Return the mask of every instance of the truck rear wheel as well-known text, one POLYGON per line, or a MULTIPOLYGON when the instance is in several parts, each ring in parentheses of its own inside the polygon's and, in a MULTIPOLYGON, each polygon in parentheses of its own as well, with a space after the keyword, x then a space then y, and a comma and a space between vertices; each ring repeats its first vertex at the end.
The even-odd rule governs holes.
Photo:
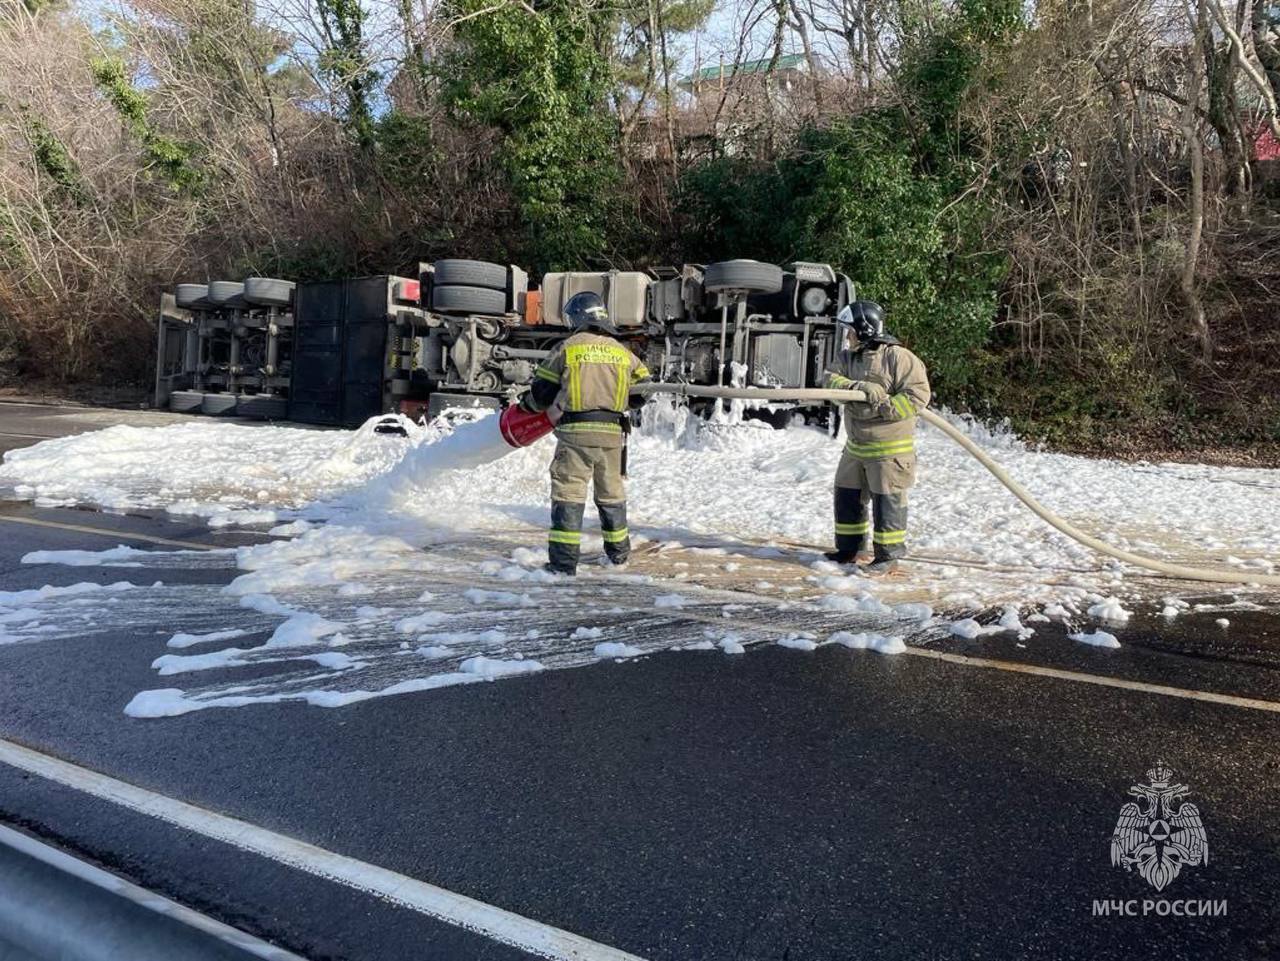
POLYGON ((204 395, 201 408, 203 414, 216 416, 234 414, 237 406, 237 396, 230 393, 211 393, 204 395))
POLYGON ((229 281, 212 281, 208 286, 207 296, 210 302, 216 305, 234 305, 243 299, 244 283, 229 281))
POLYGON ((188 309, 208 306, 206 298, 208 291, 207 285, 199 284, 177 284, 175 291, 175 301, 177 306, 188 309))
POLYGON ((281 397, 272 395, 242 395, 236 407, 236 415, 243 417, 265 420, 283 420, 287 414, 287 400, 281 397))
POLYGON ((500 316, 506 313, 507 298, 504 291, 470 286, 433 286, 431 296, 432 309, 444 313, 469 314, 500 316))
POLYGON ((205 394, 201 392, 195 391, 173 391, 169 397, 169 409, 174 412, 200 412, 205 394))
POLYGON ((783 272, 779 266, 752 260, 741 259, 711 264, 705 270, 703 286, 708 292, 717 292, 727 290, 740 290, 756 293, 776 293, 782 289, 783 281, 783 272))
POLYGON ((250 277, 244 281, 243 292, 244 299, 250 304, 265 306, 286 307, 291 303, 295 286, 293 282, 274 278, 250 277))
POLYGON ((441 286, 462 286, 491 289, 505 292, 508 286, 509 276, 507 268, 493 263, 462 259, 443 259, 433 262, 434 284, 441 286))

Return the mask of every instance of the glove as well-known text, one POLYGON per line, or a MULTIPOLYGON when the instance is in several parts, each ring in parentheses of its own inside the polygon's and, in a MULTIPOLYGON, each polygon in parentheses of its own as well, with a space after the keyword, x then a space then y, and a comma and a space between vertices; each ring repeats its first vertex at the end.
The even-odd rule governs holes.
POLYGON ((875 407, 888 401, 888 391, 880 385, 873 382, 863 381, 855 381, 847 389, 862 391, 865 395, 865 403, 870 406, 875 407))
POLYGON ((527 391, 522 395, 518 405, 521 410, 527 413, 536 413, 538 412, 534 405, 532 391, 527 391))

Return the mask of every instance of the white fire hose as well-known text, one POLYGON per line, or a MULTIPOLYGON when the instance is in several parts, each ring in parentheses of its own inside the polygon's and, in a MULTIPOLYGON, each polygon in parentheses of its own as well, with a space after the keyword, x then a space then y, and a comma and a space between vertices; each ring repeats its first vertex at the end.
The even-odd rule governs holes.
MULTIPOLYGON (((1236 584, 1280 586, 1280 575, 1231 572, 1181 566, 1138 555, 1111 545, 1078 529, 1042 505, 969 437, 931 410, 925 409, 918 415, 978 460, 996 479, 1045 522, 1072 539, 1096 551, 1135 566, 1180 579, 1236 584)), ((646 383, 633 387, 633 393, 644 395, 663 393, 689 397, 776 401, 828 401, 839 403, 865 401, 865 395, 861 391, 816 389, 707 387, 682 384, 646 383)))

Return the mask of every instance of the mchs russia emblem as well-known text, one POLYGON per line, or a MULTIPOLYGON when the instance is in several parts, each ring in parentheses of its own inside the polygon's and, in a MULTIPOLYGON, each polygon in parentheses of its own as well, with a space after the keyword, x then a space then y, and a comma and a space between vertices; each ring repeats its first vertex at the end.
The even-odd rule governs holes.
POLYGON ((1146 773, 1149 783, 1131 786, 1128 793, 1138 800, 1122 805, 1111 841, 1111 859, 1113 866, 1123 866, 1126 871, 1136 870, 1157 891, 1161 891, 1178 876, 1184 866, 1199 866, 1208 862, 1208 845, 1206 833, 1198 808, 1192 803, 1174 803, 1191 793, 1186 785, 1173 783, 1173 771, 1160 760, 1146 773))

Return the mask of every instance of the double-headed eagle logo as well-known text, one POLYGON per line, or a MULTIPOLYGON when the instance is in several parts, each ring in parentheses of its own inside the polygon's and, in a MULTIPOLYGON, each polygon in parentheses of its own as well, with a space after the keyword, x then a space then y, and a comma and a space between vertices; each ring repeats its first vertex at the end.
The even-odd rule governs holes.
POLYGON ((1138 801, 1123 804, 1111 841, 1111 859, 1113 866, 1123 866, 1127 872, 1136 868, 1139 874, 1159 892, 1177 877, 1184 866, 1199 866, 1208 862, 1208 845, 1206 832, 1197 807, 1189 803, 1181 803, 1174 807, 1173 802, 1190 794, 1190 789, 1185 785, 1172 783, 1173 771, 1158 760, 1153 768, 1147 771, 1148 784, 1133 785, 1129 791, 1138 801))

